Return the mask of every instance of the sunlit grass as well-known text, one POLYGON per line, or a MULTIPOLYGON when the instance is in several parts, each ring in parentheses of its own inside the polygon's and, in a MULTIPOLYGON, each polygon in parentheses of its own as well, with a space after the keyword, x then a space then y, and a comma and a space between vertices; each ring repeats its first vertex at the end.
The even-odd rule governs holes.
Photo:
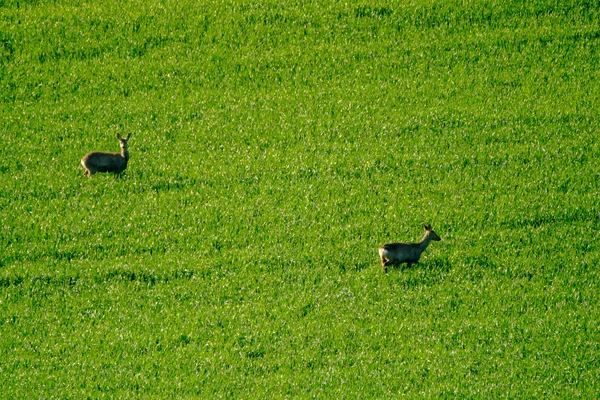
POLYGON ((599 8, 587 2, 484 3, 466 4, 330 2, 325 4, 212 2, 201 5, 182 3, 6 3, 0 10, 0 127, 3 142, 0 173, 0 367, 4 397, 373 397, 595 397, 599 392, 598 353, 598 182, 600 149, 597 141, 599 8), (387 241, 418 241, 424 223, 430 223, 443 241, 431 244, 417 266, 382 272, 376 248, 387 241), (130 134, 130 165, 121 177, 104 174, 84 178, 79 159, 90 150, 118 151, 115 134, 130 134))

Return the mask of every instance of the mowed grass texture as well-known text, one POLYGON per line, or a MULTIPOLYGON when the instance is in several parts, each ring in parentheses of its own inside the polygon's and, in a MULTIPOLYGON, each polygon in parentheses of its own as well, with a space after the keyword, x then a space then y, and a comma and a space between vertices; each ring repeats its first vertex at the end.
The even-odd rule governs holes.
POLYGON ((163 397, 204 398, 466 398, 596 398, 600 393, 599 268, 599 201, 600 6, 593 1, 405 1, 296 2, 292 1, 133 2, 0 1, 0 383, 2 398, 163 397), (418 265, 383 273, 376 248, 388 241, 417 241, 428 222, 443 240, 430 245, 418 265), (116 135, 129 135, 130 166, 119 178, 106 173, 84 178, 80 160, 88 151, 119 151, 116 135))

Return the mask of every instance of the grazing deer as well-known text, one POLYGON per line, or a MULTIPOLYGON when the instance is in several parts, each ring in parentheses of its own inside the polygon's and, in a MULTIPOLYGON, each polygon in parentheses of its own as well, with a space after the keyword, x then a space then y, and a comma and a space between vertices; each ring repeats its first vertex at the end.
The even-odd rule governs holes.
POLYGON ((126 169, 129 158, 129 154, 126 146, 130 136, 128 133, 127 137, 123 138, 119 135, 115 137, 120 141, 121 153, 95 152, 91 152, 87 154, 82 158, 81 163, 86 170, 83 174, 91 176, 98 172, 112 172, 116 175, 126 169))
POLYGON ((412 264, 418 262, 422 253, 427 247, 431 240, 439 241, 442 239, 430 228, 432 227, 424 224, 425 234, 422 240, 416 243, 391 243, 385 244, 379 248, 379 254, 384 271, 387 273, 388 269, 387 270, 388 265, 397 265, 403 263, 407 263, 407 266, 410 268, 412 264))

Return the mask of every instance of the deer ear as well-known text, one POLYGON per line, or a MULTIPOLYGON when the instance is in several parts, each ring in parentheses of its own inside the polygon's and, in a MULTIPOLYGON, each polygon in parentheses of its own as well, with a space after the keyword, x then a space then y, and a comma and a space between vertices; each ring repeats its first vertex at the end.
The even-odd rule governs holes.
POLYGON ((119 141, 120 140, 122 139, 120 135, 117 134, 116 137, 119 141))
POLYGON ((429 225, 423 225, 424 229, 428 231, 431 229, 429 225))
POLYGON ((126 137, 125 140, 129 140, 130 136, 130 132, 126 137))

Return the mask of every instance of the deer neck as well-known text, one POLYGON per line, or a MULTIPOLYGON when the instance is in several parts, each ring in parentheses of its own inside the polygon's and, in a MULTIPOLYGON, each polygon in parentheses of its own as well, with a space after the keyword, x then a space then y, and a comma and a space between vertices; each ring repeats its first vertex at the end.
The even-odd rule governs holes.
POLYGON ((426 248, 429 244, 431 240, 431 236, 430 232, 426 232, 424 236, 420 242, 418 242, 419 247, 421 250, 421 252, 426 249, 426 248))
POLYGON ((123 146, 121 149, 121 156, 126 160, 124 161, 128 161, 129 157, 129 155, 128 150, 126 146, 123 146))

